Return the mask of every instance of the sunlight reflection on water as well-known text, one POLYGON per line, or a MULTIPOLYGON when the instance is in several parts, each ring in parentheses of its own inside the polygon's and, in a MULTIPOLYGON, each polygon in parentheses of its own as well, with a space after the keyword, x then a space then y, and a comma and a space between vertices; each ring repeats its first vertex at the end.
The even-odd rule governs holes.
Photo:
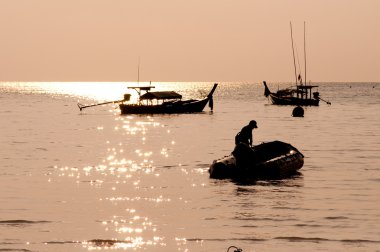
MULTIPOLYGON (((157 122, 150 116, 140 120, 131 116, 125 117, 124 116, 115 118, 116 126, 110 131, 119 136, 105 141, 106 153, 100 164, 86 166, 81 168, 75 167, 61 167, 55 166, 56 176, 72 179, 78 184, 83 183, 88 183, 90 187, 109 190, 108 196, 104 194, 98 200, 102 202, 108 202, 113 205, 118 206, 125 206, 125 213, 121 216, 113 216, 111 220, 102 220, 101 223, 104 228, 105 232, 113 232, 112 238, 105 240, 97 240, 82 242, 83 246, 89 250, 110 249, 124 249, 131 248, 138 249, 144 246, 165 246, 164 238, 156 234, 157 230, 157 225, 147 217, 140 216, 137 209, 130 207, 136 204, 152 204, 157 205, 171 202, 171 198, 162 195, 152 196, 143 196, 137 193, 136 196, 121 196, 119 192, 130 192, 144 190, 141 186, 141 176, 151 176, 158 177, 159 173, 155 172, 155 168, 153 159, 154 151, 142 148, 147 140, 150 141, 148 132, 157 128, 160 132, 164 126, 157 122), (136 141, 142 143, 143 145, 135 145, 136 141), (132 146, 140 146, 134 149, 130 148, 132 146)), ((176 144, 174 140, 161 141, 160 155, 166 158, 170 155, 167 146, 176 144)), ((99 131, 106 131, 110 130, 100 125, 95 128, 99 131)), ((170 135, 170 131, 164 130, 165 134, 170 135)), ((54 182, 54 176, 48 179, 54 182)), ((155 189, 152 185, 150 191, 155 189)))
MULTIPOLYGON (((77 99, 86 99, 77 94, 68 100, 70 91, 43 91, 41 82, 41 93, 50 92, 54 95, 36 95, 26 88, 19 91, 2 93, 4 145, 1 150, 3 173, 0 177, 4 187, 1 208, 2 218, 12 222, 15 216, 28 219, 26 224, 9 225, 0 221, 1 241, 9 250, 42 251, 78 251, 77 243, 84 250, 209 251, 225 251, 227 245, 239 245, 249 251, 277 251, 280 246, 285 251, 340 251, 344 250, 371 251, 379 244, 377 227, 379 222, 378 185, 379 116, 379 89, 365 84, 351 88, 341 84, 321 84, 321 93, 334 98, 332 107, 324 104, 317 108, 307 108, 304 119, 291 117, 291 108, 268 105, 262 94, 262 85, 220 85, 216 93, 215 113, 149 116, 123 116, 117 111, 106 106, 79 112, 76 106, 77 99), (254 142, 259 142, 277 139, 292 143, 305 154, 305 164, 299 177, 278 181, 261 181, 250 184, 240 184, 230 180, 218 181, 209 178, 207 171, 209 164, 215 159, 230 153, 234 146, 233 137, 249 117, 260 121, 260 129, 254 133, 254 142), (27 239, 28 247, 19 244, 27 239), (9 246, 7 241, 17 241, 9 246)), ((87 88, 86 83, 80 83, 88 99, 98 100, 119 99, 127 87, 121 83, 99 83, 100 90, 120 85, 120 92, 99 94, 87 88)), ((208 89, 209 84, 196 86, 183 84, 180 94, 199 94, 198 89, 208 89)), ((61 88, 74 88, 75 84, 69 84, 61 88)), ((167 90, 177 90, 168 86, 167 90)))
POLYGON ((192 96, 200 97, 204 97, 207 92, 206 90, 199 90, 200 82, 189 83, 184 90, 183 83, 171 82, 157 82, 153 83, 147 82, 141 82, 136 84, 135 82, 59 82, 13 82, 11 83, 3 82, 4 86, 8 86, 8 91, 12 90, 16 90, 19 92, 39 94, 49 94, 62 95, 74 97, 82 97, 83 99, 87 99, 99 101, 108 101, 121 100, 126 93, 131 95, 131 102, 135 103, 139 97, 136 91, 127 87, 133 86, 152 86, 152 91, 180 91, 184 98, 192 96), (193 87, 197 87, 195 91, 193 87))

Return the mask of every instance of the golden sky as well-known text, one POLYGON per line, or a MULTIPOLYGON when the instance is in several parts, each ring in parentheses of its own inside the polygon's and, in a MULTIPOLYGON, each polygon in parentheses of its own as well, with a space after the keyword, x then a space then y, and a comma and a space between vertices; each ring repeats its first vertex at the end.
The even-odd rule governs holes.
POLYGON ((300 65, 303 70, 303 25, 306 21, 307 81, 380 81, 380 0, 158 0, 0 0, 0 81, 137 81, 137 65, 140 57, 140 81, 294 81, 294 74, 289 21, 293 22, 293 33, 300 65))

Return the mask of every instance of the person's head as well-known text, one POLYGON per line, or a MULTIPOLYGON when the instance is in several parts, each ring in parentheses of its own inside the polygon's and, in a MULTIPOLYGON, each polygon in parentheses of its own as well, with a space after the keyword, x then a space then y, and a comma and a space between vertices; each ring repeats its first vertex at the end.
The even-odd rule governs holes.
POLYGON ((257 122, 255 120, 251 120, 249 123, 249 125, 252 129, 255 128, 259 128, 257 126, 257 122))

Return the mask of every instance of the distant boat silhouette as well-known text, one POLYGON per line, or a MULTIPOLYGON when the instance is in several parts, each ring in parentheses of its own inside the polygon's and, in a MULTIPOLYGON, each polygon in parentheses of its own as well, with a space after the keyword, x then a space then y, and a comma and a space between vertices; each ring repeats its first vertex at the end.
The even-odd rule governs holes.
POLYGON ((204 98, 199 100, 195 99, 186 100, 182 100, 182 95, 179 94, 173 91, 165 91, 151 92, 150 89, 155 87, 150 86, 140 87, 129 87, 130 89, 134 89, 138 92, 139 96, 139 101, 135 104, 122 103, 118 106, 120 106, 121 114, 152 114, 175 113, 187 113, 202 112, 208 103, 212 111, 213 109, 213 94, 218 85, 219 84, 215 83, 209 94, 204 98), (142 91, 145 91, 145 94, 141 94, 142 91))
MULTIPOLYGON (((303 83, 301 74, 298 74, 297 78, 297 70, 295 60, 292 31, 292 25, 290 22, 293 58, 295 73, 295 83, 296 83, 295 87, 291 87, 284 89, 279 90, 276 92, 271 92, 265 81, 263 83, 265 88, 264 95, 271 98, 272 104, 279 105, 284 105, 307 106, 319 106, 319 102, 320 100, 324 101, 329 104, 332 104, 329 102, 324 100, 319 96, 319 92, 312 92, 312 89, 319 86, 313 85, 307 85, 303 83)), ((304 47, 305 69, 305 81, 306 79, 306 60, 305 23, 304 24, 304 47)))
POLYGON ((132 86, 127 88, 132 89, 137 91, 139 97, 137 103, 127 103, 130 99, 131 94, 124 94, 124 99, 121 100, 105 102, 97 104, 85 105, 78 103, 79 110, 89 107, 113 103, 118 103, 122 114, 162 114, 166 113, 170 114, 175 113, 189 113, 202 112, 207 104, 209 104, 210 109, 213 110, 213 94, 219 84, 215 83, 209 94, 202 99, 198 100, 196 99, 182 100, 182 95, 179 94, 173 91, 159 91, 153 92, 149 91, 155 86, 132 86))
POLYGON ((319 106, 319 100, 323 100, 319 96, 319 92, 312 92, 312 88, 318 87, 319 86, 305 85, 296 85, 296 88, 292 87, 284 89, 279 90, 275 93, 272 93, 269 89, 265 80, 263 82, 265 89, 264 94, 267 98, 269 96, 273 104, 278 105, 285 105, 308 106, 319 106))

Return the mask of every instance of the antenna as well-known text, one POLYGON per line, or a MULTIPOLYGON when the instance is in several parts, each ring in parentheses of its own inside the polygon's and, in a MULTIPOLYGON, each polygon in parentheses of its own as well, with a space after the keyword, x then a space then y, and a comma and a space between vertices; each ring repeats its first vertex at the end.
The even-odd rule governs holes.
POLYGON ((293 42, 292 27, 292 23, 290 22, 291 38, 292 44, 293 58, 294 64, 295 74, 296 86, 297 84, 297 72, 295 59, 294 48, 293 42))

